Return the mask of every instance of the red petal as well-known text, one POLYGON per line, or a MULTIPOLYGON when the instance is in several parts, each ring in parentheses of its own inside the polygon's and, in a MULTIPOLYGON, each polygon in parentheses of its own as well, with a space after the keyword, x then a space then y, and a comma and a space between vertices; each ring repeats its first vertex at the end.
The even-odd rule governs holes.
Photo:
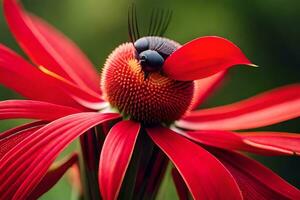
POLYGON ((216 130, 214 131, 198 131, 182 132, 181 134, 197 142, 207 145, 220 148, 231 150, 237 150, 250 152, 258 154, 269 155, 287 155, 300 154, 300 134, 285 133, 273 132, 264 132, 240 133, 240 134, 232 132, 226 131, 220 131, 216 130))
POLYGON ((0 180, 6 180, 1 182, 0 183, 0 199, 25 199, 39 183, 46 173, 51 164, 59 154, 62 151, 73 141, 82 134, 92 127, 109 120, 119 118, 119 114, 113 114, 109 113, 105 114, 94 112, 88 113, 80 113, 67 116, 68 117, 61 118, 45 126, 32 134, 24 140, 17 146, 9 151, 1 160, 0 165, 0 180))
POLYGON ((7 130, 1 133, 0 134, 0 140, 4 139, 8 137, 10 137, 19 133, 19 132, 27 130, 36 126, 38 126, 46 124, 46 122, 42 121, 35 121, 33 122, 32 122, 18 126, 14 128, 7 130))
POLYGON ((239 189, 235 181, 231 175, 218 160, 204 149, 167 128, 157 127, 159 128, 148 128, 147 131, 149 135, 152 139, 165 153, 173 163, 181 175, 190 191, 194 199, 242 199, 239 189))
POLYGON ((300 116, 300 84, 295 84, 276 89, 242 101, 228 105, 208 109, 204 109, 188 113, 183 119, 176 123, 180 127, 192 130, 213 130, 217 129, 222 130, 237 130, 255 128, 270 125, 298 117, 300 116))
POLYGON ((173 181, 174 181, 178 196, 180 200, 189 200, 189 196, 188 189, 185 184, 184 181, 179 173, 176 168, 173 168, 171 172, 172 174, 173 181))
POLYGON ((195 131, 181 132, 182 135, 190 139, 205 145, 232 150, 246 150, 250 151, 252 149, 247 149, 248 145, 243 142, 241 135, 231 132, 227 131, 211 130, 205 130, 203 131, 195 131))
POLYGON ((83 90, 73 83, 54 73, 43 67, 39 67, 39 70, 12 51, 6 47, 0 44, 0 82, 6 86, 16 91, 27 98, 37 100, 45 101, 60 104, 83 108, 84 107, 89 107, 87 104, 101 103, 101 99, 99 94, 87 90, 83 90), (88 102, 83 104, 82 101, 88 102))
POLYGON ((213 150, 215 156, 221 161, 234 177, 237 181, 242 191, 243 196, 245 200, 254 200, 287 199, 300 199, 300 191, 288 183, 273 172, 259 163, 242 155, 233 152, 225 151, 213 150))
POLYGON ((79 110, 70 107, 44 102, 28 100, 8 100, 4 101, 0 101, 0 119, 12 119, 17 118, 36 119, 49 121, 79 112, 79 110))
POLYGON ((184 45, 169 56, 166 60, 163 67, 163 71, 170 77, 176 80, 180 80, 184 81, 201 79, 207 77, 236 65, 250 65, 254 66, 245 56, 239 48, 231 42, 223 38, 219 37, 211 36, 204 37, 198 38, 184 45))
POLYGON ((30 17, 34 25, 38 30, 41 34, 53 48, 64 60, 67 64, 65 70, 68 74, 75 73, 79 78, 83 80, 87 86, 97 93, 100 93, 100 87, 99 85, 100 81, 100 77, 95 69, 93 65, 83 52, 77 47, 75 43, 65 36, 60 32, 43 20, 35 16, 31 15, 30 17), (67 68, 69 64, 71 68, 67 68))
POLYGON ((16 0, 4 0, 3 6, 6 19, 10 28, 23 50, 30 56, 34 63, 44 66, 67 79, 71 80, 80 86, 86 89, 92 87, 95 91, 99 92, 99 78, 96 74, 91 64, 76 46, 59 33, 55 31, 43 22, 35 18, 32 20, 22 9, 16 0))
POLYGON ((300 155, 300 134, 285 133, 279 132, 246 132, 248 133, 243 133, 243 141, 249 145, 255 147, 259 148, 264 149, 267 151, 281 152, 285 154, 293 154, 300 155))
POLYGON ((190 107, 191 110, 195 109, 207 98, 223 79, 226 73, 226 71, 223 71, 218 73, 203 79, 198 80, 194 81, 194 93, 193 100, 190 107))
POLYGON ((103 100, 102 100, 100 95, 92 91, 88 90, 84 90, 73 83, 67 80, 55 73, 44 67, 39 67, 40 70, 47 75, 47 77, 49 80, 49 82, 52 81, 54 85, 61 89, 67 94, 74 100, 78 103, 83 106, 91 109, 95 108, 95 104, 98 104, 98 108, 97 106, 95 110, 97 110, 101 109, 101 104, 103 104, 103 100), (100 108, 99 106, 100 103, 100 108))
POLYGON ((78 106, 78 104, 73 100, 54 84, 53 85, 53 81, 50 81, 47 75, 43 73, 39 70, 12 51, 6 47, 0 44, 0 83, 5 85, 7 87, 14 90, 19 93, 26 98, 43 101, 72 106, 78 106))
POLYGON ((113 126, 106 138, 101 152, 99 166, 99 184, 101 193, 104 200, 110 200, 117 199, 119 191, 132 155, 137 137, 140 129, 140 124, 136 123, 132 121, 122 121, 113 126))
POLYGON ((45 123, 46 122, 38 121, 36 122, 34 122, 23 125, 20 126, 6 131, 2 133, 0 133, 0 158, 1 158, 8 152, 13 148, 19 144, 21 142, 27 137, 43 126, 45 123))
POLYGON ((78 155, 75 153, 74 153, 63 161, 62 161, 59 163, 54 163, 52 166, 54 167, 50 169, 37 186, 31 193, 28 198, 29 199, 38 199, 41 195, 45 193, 53 187, 62 177, 69 168, 73 165, 78 162, 78 155))

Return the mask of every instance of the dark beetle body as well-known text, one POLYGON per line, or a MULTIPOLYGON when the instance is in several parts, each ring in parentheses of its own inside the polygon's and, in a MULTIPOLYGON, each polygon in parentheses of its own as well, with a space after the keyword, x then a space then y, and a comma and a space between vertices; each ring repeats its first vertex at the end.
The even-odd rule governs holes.
POLYGON ((156 71, 160 70, 163 64, 165 59, 170 55, 177 49, 180 47, 180 44, 166 38, 151 36, 147 36, 149 37, 143 37, 135 41, 134 45, 138 55, 137 56, 140 61, 144 71, 149 72, 156 71))

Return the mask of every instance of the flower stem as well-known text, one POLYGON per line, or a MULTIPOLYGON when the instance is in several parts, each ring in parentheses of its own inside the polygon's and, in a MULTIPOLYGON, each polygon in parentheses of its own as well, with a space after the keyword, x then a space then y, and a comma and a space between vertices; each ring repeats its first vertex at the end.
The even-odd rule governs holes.
POLYGON ((150 200, 155 199, 156 195, 162 179, 165 173, 168 162, 166 157, 154 144, 148 136, 144 130, 140 130, 139 137, 136 143, 133 155, 126 173, 121 189, 120 194, 118 199, 150 200))
MULTIPOLYGON (((118 198, 118 199, 149 200, 155 199, 158 190, 165 173, 168 162, 167 158, 158 147, 156 147, 145 131, 142 129, 137 140, 132 157, 124 178, 118 198)), ((93 200, 97 200, 101 199, 101 195, 99 191, 98 176, 98 165, 100 152, 105 138, 112 124, 104 124, 95 129, 91 129, 85 134, 80 137, 80 141, 82 153, 82 158, 81 167, 83 184, 84 199, 93 200)))
POLYGON ((84 180, 83 190, 85 199, 92 200, 97 200, 101 199, 98 182, 98 164, 100 149, 99 143, 97 139, 96 133, 96 129, 91 129, 85 134, 80 137, 80 142, 82 154, 82 180, 84 180))
POLYGON ((136 193, 137 195, 135 199, 139 199, 150 200, 155 199, 163 178, 165 174, 168 163, 168 160, 166 156, 155 146, 153 146, 152 154, 151 155, 142 175, 142 179, 143 181, 139 184, 139 188, 136 188, 136 193))

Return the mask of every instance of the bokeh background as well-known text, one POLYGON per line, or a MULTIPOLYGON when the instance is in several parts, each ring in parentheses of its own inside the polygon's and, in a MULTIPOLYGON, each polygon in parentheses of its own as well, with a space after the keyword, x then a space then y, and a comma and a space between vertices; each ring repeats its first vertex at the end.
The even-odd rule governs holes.
MULTIPOLYGON (((225 37, 237 44, 254 63, 260 66, 259 68, 239 67, 231 69, 229 75, 223 84, 222 88, 209 98, 202 107, 207 107, 234 102, 251 96, 263 91, 290 83, 300 82, 300 0, 254 0, 250 1, 230 0, 184 0, 163 0, 157 1, 135 0, 138 10, 139 22, 141 30, 147 30, 149 25, 149 18, 151 9, 156 8, 172 9, 174 13, 172 23, 164 36, 183 43, 200 36, 209 35, 216 35, 225 37)), ((134 1, 114 0, 22 0, 26 9, 45 19, 56 27, 77 43, 93 62, 99 71, 109 53, 118 45, 128 40, 127 23, 127 12, 129 5, 134 1)), ((300 159, 296 157, 255 157, 261 161, 295 186, 300 187, 300 159)), ((9 31, 4 19, 1 4, 0 19, 0 42, 10 47, 25 56, 17 45, 9 31)), ((40 199, 71 199, 71 190, 65 179, 40 199)), ((300 118, 279 124, 263 128, 258 130, 265 130, 284 131, 300 133, 300 118)), ((174 199, 175 191, 170 177, 166 177, 158 199, 174 199)), ((0 85, 0 100, 22 98, 16 94, 0 85)), ((0 122, 0 131, 24 122, 19 120, 9 120, 0 122)))

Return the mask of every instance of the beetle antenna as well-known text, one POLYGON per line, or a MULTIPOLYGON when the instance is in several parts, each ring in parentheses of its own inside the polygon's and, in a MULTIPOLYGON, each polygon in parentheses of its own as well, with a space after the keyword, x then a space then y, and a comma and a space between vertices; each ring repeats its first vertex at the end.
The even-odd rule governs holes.
POLYGON ((152 31, 153 22, 155 11, 155 9, 152 9, 151 13, 149 27, 147 36, 148 35, 149 37, 152 31))
POLYGON ((165 33, 170 24, 172 18, 173 12, 173 11, 169 9, 166 14, 164 20, 164 22, 162 26, 161 30, 158 35, 162 37, 165 33))
POLYGON ((131 7, 131 22, 133 37, 134 41, 136 41, 137 40, 135 23, 134 18, 135 20, 134 13, 134 2, 131 7))
POLYGON ((136 8, 135 4, 133 4, 133 15, 134 19, 133 19, 135 27, 136 33, 136 39, 135 40, 139 39, 140 37, 139 29, 138 26, 138 22, 136 8))
POLYGON ((150 36, 155 36, 154 33, 155 35, 155 31, 158 23, 160 12, 159 8, 158 10, 157 8, 156 11, 154 15, 153 28, 150 34, 150 36))
POLYGON ((159 17, 157 24, 156 29, 154 32, 154 35, 157 36, 160 29, 162 25, 162 23, 164 20, 164 11, 165 10, 161 9, 158 15, 159 17))
POLYGON ((133 31, 132 30, 131 17, 130 8, 129 6, 128 13, 128 30, 129 38, 132 43, 134 43, 133 31))
MULTIPOLYGON (((150 19, 148 31, 148 36, 158 36, 162 37, 166 31, 170 24, 172 17, 173 13, 171 9, 166 10, 157 8, 153 8, 155 9, 152 9, 150 19)), ((128 32, 130 41, 133 43, 141 37, 139 29, 137 13, 136 4, 132 3, 128 10, 128 32)))
POLYGON ((130 40, 133 44, 139 37, 140 39, 140 34, 139 32, 137 16, 136 7, 134 3, 132 3, 128 10, 128 32, 130 40))
POLYGON ((171 21, 173 11, 169 9, 166 11, 162 9, 153 9, 151 13, 150 21, 149 25, 148 34, 150 36, 163 36, 167 29, 171 21))

